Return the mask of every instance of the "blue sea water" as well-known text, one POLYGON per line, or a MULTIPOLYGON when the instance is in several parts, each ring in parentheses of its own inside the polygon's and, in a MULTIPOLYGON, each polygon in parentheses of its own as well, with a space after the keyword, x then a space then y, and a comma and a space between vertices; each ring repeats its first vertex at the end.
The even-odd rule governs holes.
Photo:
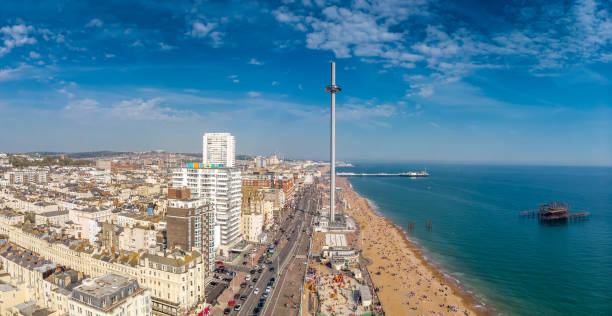
MULTIPOLYGON (((409 237, 423 247, 426 255, 497 312, 504 315, 612 315, 612 167, 490 166, 460 165, 428 165, 426 170, 432 175, 427 178, 385 177, 351 177, 350 182, 358 193, 374 202, 379 212, 405 229, 409 237), (536 209, 538 205, 554 201, 569 203, 572 212, 587 211, 591 213, 589 220, 553 226, 539 224, 537 220, 520 218, 518 214, 521 210, 536 209), (424 225, 430 219, 433 227, 429 232, 424 225), (413 231, 407 231, 409 221, 415 222, 413 231)), ((353 168, 339 168, 340 172, 397 172, 423 170, 424 164, 376 163, 357 163, 353 168)))

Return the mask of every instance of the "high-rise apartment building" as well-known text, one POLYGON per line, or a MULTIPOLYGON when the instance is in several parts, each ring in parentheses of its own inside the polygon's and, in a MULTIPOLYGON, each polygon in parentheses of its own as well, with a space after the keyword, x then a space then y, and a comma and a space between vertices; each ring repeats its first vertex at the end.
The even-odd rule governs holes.
POLYGON ((205 133, 203 136, 203 164, 207 165, 212 164, 216 165, 220 164, 226 167, 232 168, 235 164, 235 138, 229 133, 205 133))
POLYGON ((177 247, 188 251, 192 251, 196 250, 203 254, 203 259, 208 261, 209 270, 212 271, 214 259, 214 251, 215 213, 211 204, 202 199, 192 199, 174 200, 170 199, 168 205, 166 214, 167 224, 167 249, 171 250, 177 247))
POLYGON ((175 188, 189 188, 191 197, 197 199, 203 199, 209 202, 214 206, 216 227, 215 236, 215 248, 221 248, 221 250, 226 250, 237 242, 241 240, 240 235, 241 200, 242 200, 241 187, 241 176, 240 171, 236 168, 225 168, 213 167, 209 165, 193 164, 189 164, 184 168, 178 168, 173 170, 172 186, 175 188))

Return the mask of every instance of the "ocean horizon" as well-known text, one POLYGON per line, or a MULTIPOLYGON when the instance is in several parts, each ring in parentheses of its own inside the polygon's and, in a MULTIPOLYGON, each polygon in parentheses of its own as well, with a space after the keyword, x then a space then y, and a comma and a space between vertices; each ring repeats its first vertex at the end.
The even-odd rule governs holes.
POLYGON ((340 172, 397 172, 426 170, 431 174, 428 178, 391 177, 349 177, 350 184, 361 196, 369 200, 375 210, 401 227, 433 265, 459 282, 462 287, 495 312, 504 315, 602 315, 612 313, 612 167, 576 166, 484 165, 457 164, 387 163, 356 162, 353 167, 337 168, 340 172), (590 211, 589 219, 560 225, 544 225, 533 219, 521 218, 518 213, 523 210, 536 209, 539 205, 554 201, 566 202, 571 206, 570 212, 590 211), (425 223, 432 220, 432 230, 426 229, 425 223), (410 231, 408 224, 414 221, 414 228, 410 231))

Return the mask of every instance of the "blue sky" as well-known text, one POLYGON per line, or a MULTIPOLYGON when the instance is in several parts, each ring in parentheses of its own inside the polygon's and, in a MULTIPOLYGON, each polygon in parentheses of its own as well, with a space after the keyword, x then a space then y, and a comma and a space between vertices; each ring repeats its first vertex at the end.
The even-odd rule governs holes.
POLYGON ((337 155, 339 159, 602 165, 612 165, 612 4, 590 0, 570 2, 526 1, 369 1, 298 0, 292 1, 212 1, 208 2, 152 1, 5 1, 0 4, 0 151, 16 152, 33 151, 147 150, 154 149, 198 153, 202 134, 207 131, 228 131, 236 135, 238 153, 260 154, 278 152, 287 157, 320 159, 328 156, 329 132, 329 96, 323 89, 329 81, 329 61, 337 61, 337 81, 344 88, 337 98, 337 155))

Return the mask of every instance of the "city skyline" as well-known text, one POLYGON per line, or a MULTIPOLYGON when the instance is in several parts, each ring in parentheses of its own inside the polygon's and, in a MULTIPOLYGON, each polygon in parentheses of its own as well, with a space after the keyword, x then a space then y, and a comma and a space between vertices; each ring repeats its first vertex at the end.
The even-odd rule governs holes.
POLYGON ((612 165, 612 94, 612 7, 601 1, 578 1, 560 5, 550 2, 526 6, 512 2, 498 3, 411 1, 320 1, 249 2, 236 6, 231 3, 177 3, 129 2, 111 5, 82 2, 42 2, 35 10, 22 3, 0 4, 0 152, 66 151, 75 152, 103 150, 138 151, 161 149, 174 152, 199 152, 203 132, 228 132, 235 136, 237 154, 268 154, 278 152, 284 157, 327 160, 329 144, 329 95, 324 89, 329 79, 329 60, 337 63, 337 83, 344 88, 337 101, 337 160, 472 162, 531 164, 612 165))

